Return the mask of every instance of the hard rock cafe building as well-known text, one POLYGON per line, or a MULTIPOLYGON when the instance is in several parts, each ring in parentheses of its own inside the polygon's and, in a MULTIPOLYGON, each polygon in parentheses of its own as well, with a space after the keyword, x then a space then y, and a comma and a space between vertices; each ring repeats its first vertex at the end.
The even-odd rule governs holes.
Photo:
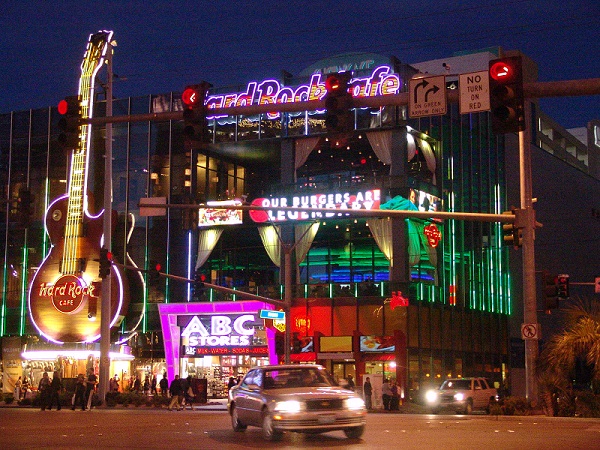
MULTIPOLYGON (((181 119, 113 124, 113 208, 117 217, 111 253, 128 267, 111 276, 120 295, 111 330, 111 370, 122 377, 176 374, 208 379, 209 395, 223 396, 228 378, 243 375, 251 366, 282 361, 281 323, 260 319, 260 310, 279 309, 268 303, 244 299, 241 291, 276 300, 284 299, 284 262, 287 251, 291 258, 291 360, 295 363, 322 363, 339 379, 352 375, 359 385, 367 373, 378 388, 384 378, 396 378, 405 397, 451 376, 486 376, 500 385, 510 375, 509 320, 514 308, 509 250, 503 247, 501 224, 453 220, 393 219, 345 214, 349 210, 405 209, 500 213, 508 208, 509 183, 505 154, 512 152, 504 137, 492 135, 488 112, 459 115, 457 104, 449 104, 447 115, 410 119, 404 106, 354 109, 354 131, 338 135, 326 133, 323 111, 209 117, 210 142, 192 149, 184 144, 181 119), (161 216, 140 215, 140 198, 165 196, 169 204, 197 202, 201 208, 196 221, 182 209, 170 208, 161 216), (147 269, 160 262, 163 273, 193 279, 196 270, 206 276, 206 282, 240 291, 238 295, 207 288, 198 293, 190 283, 163 276, 156 282, 131 267, 147 269), (271 207, 294 206, 329 208, 332 213, 264 211, 252 213, 211 208, 213 202, 233 202, 271 207)), ((55 247, 47 232, 56 218, 52 204, 67 192, 71 161, 57 141, 59 113, 51 107, 0 115, 0 175, 4 195, 9 201, 0 229, 4 245, 0 318, 5 393, 16 374, 35 377, 52 363, 67 377, 97 363, 97 331, 87 323, 96 312, 91 295, 84 305, 56 306, 67 295, 53 292, 33 303, 29 292, 55 247), (20 221, 17 200, 24 190, 32 192, 30 221, 20 221), (77 325, 66 326, 76 309, 83 309, 77 325), (66 328, 72 331, 55 339, 53 332, 66 328), (42 306, 52 300, 54 308, 42 306)), ((322 98, 326 73, 351 69, 354 95, 371 96, 403 92, 419 67, 373 53, 342 54, 319 62, 295 76, 249 82, 243 86, 209 89, 208 107, 221 107, 322 98)), ((90 193, 89 212, 103 209, 105 128, 92 126, 86 190, 90 193)), ((131 115, 182 110, 181 95, 177 93, 114 100, 113 115, 131 115)), ((448 58, 453 67, 484 71, 495 54, 486 52, 448 58)), ((104 93, 98 88, 92 94, 94 116, 105 115, 104 93)), ((93 270, 87 289, 99 282, 93 253, 87 262, 93 270)), ((446 79, 450 89, 457 77, 446 79)))

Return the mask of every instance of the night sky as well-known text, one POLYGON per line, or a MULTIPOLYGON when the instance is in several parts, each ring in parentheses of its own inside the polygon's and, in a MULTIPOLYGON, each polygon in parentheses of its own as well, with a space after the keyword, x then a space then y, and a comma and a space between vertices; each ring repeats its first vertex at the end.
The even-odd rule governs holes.
MULTIPOLYGON (((280 76, 283 69, 295 75, 315 61, 345 52, 364 51, 393 56, 408 64, 452 56, 454 52, 500 46, 508 50, 518 48, 538 63, 540 81, 550 81, 600 77, 600 3, 596 0, 510 0, 500 1, 462 0, 450 2, 405 0, 401 1, 275 1, 271 0, 249 1, 48 1, 4 0, 2 4, 0 50, 0 113, 55 105, 62 97, 76 93, 80 66, 89 34, 102 29, 113 30, 117 45, 114 58, 114 72, 120 77, 114 86, 115 97, 122 97, 181 91, 185 85, 205 80, 219 87, 280 76)), ((566 128, 585 126, 590 119, 600 119, 600 96, 541 100, 542 109, 566 128)))

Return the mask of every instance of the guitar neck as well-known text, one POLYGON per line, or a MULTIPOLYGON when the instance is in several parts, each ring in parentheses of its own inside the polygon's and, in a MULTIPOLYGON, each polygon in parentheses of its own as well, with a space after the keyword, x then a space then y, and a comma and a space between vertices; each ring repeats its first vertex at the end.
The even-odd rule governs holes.
MULTIPOLYGON (((65 245, 62 262, 62 273, 67 274, 76 274, 81 271, 81 265, 79 259, 79 239, 84 233, 83 225, 84 213, 87 209, 87 199, 85 190, 87 185, 89 149, 92 129, 90 124, 80 123, 79 128, 79 140, 77 148, 72 155, 68 196, 67 217, 65 231, 65 245)), ((90 36, 87 49, 81 68, 82 73, 79 86, 79 91, 81 118, 85 120, 93 117, 93 112, 95 77, 98 71, 102 66, 109 42, 112 36, 112 32, 102 31, 90 36)))

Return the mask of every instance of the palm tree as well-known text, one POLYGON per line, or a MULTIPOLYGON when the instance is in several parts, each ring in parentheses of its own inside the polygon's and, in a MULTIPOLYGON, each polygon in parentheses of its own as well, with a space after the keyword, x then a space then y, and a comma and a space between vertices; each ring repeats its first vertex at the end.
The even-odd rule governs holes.
POLYGON ((565 398, 572 395, 576 364, 582 360, 591 371, 592 375, 592 386, 597 390, 600 384, 600 302, 594 299, 577 298, 565 311, 566 325, 563 331, 550 338, 538 360, 538 377, 543 396, 546 400, 546 405, 553 398, 552 405, 556 406, 555 401, 557 397, 565 398))

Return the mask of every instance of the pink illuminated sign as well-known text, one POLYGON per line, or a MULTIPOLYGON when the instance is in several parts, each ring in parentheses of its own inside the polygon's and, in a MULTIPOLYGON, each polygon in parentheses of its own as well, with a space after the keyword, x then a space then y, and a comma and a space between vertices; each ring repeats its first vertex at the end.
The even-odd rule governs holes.
MULTIPOLYGON (((322 99, 326 92, 325 84, 326 74, 317 73, 312 75, 309 83, 294 87, 282 85, 278 80, 270 79, 259 82, 248 82, 245 92, 212 95, 208 96, 206 105, 209 109, 271 104, 281 104, 322 99)), ((350 83, 353 97, 370 97, 397 94, 403 85, 399 75, 391 72, 391 68, 386 66, 379 66, 373 70, 370 76, 353 78, 350 83)), ((274 112, 267 115, 269 119, 277 119, 281 113, 274 112)), ((227 116, 210 116, 209 119, 227 116)))

